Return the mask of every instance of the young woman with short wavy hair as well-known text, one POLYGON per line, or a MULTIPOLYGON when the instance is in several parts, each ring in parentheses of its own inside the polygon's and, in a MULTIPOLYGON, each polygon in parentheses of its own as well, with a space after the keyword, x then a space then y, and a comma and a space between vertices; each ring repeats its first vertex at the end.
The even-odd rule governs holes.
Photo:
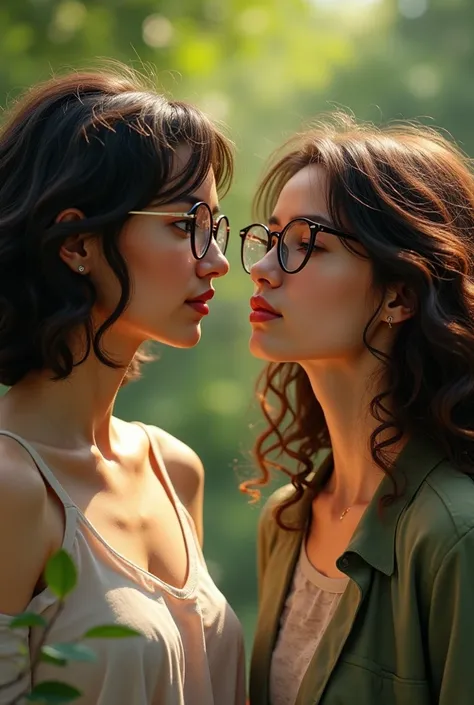
POLYGON ((115 71, 73 72, 34 87, 13 106, 0 132, 0 382, 10 387, 0 403, 0 703, 16 701, 39 681, 60 679, 82 692, 81 705, 243 705, 245 698, 243 642, 238 620, 208 574, 201 551, 203 471, 199 458, 187 446, 158 428, 121 421, 112 414, 118 388, 139 370, 141 344, 149 340, 187 349, 198 343, 215 280, 229 271, 225 253, 229 231, 227 217, 219 215, 218 191, 226 190, 233 169, 229 142, 196 107, 161 96, 130 71, 120 67, 115 71), (34 661, 43 630, 9 630, 10 616, 27 609, 53 621, 46 643, 78 641, 87 630, 100 624, 121 623, 141 633, 136 639, 98 640, 96 662, 70 662, 59 674, 56 665, 40 661, 32 674, 17 656, 19 648, 34 661), (57 599, 46 587, 42 576, 47 559, 61 547, 70 552, 78 568, 78 584, 58 615, 57 599))

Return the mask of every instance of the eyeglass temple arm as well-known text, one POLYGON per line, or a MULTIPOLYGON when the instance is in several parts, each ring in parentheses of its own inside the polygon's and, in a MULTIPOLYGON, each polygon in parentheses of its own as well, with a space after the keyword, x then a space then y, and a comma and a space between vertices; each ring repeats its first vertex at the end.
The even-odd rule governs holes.
POLYGON ((318 231, 323 232, 327 232, 334 235, 355 241, 359 240, 355 236, 348 234, 321 224, 316 223, 312 223, 313 227, 317 227, 318 231))
POLYGON ((142 214, 158 216, 184 217, 195 219, 197 215, 193 214, 190 214, 186 212, 159 212, 143 210, 139 210, 137 211, 133 210, 128 212, 130 214, 142 214))

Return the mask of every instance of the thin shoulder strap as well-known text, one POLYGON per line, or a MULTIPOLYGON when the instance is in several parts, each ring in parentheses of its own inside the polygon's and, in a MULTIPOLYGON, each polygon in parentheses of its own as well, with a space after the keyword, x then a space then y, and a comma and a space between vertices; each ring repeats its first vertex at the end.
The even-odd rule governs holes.
POLYGON ((206 564, 202 552, 193 519, 180 499, 169 476, 159 445, 154 435, 150 430, 148 426, 140 422, 133 422, 137 425, 140 426, 148 438, 152 455, 160 472, 168 493, 175 507, 184 537, 189 563, 189 574, 196 575, 195 571, 198 563, 206 564))
POLYGON ((66 492, 53 473, 35 449, 25 440, 16 434, 6 430, 0 429, 0 436, 5 436, 13 439, 29 454, 46 482, 53 490, 59 498, 66 508, 75 506, 66 492))
POLYGON ((182 504, 174 488, 168 473, 166 467, 159 445, 147 425, 141 422, 136 421, 134 424, 142 428, 148 438, 153 456, 169 492, 170 492, 177 505, 182 506, 182 504))

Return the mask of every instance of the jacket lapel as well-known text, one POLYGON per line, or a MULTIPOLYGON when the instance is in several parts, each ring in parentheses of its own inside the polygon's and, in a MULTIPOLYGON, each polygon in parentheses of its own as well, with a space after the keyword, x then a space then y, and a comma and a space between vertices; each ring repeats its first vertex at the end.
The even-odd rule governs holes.
POLYGON ((402 512, 411 501, 428 474, 443 460, 443 455, 433 444, 417 438, 411 438, 401 452, 393 468, 393 475, 397 487, 402 489, 401 497, 380 512, 379 505, 384 496, 393 492, 393 486, 389 476, 383 479, 343 555, 337 561, 338 568, 350 577, 349 582, 331 621, 330 626, 324 633, 302 681, 295 705, 318 705, 353 626, 360 606, 369 593, 374 569, 391 576, 395 565, 395 536, 397 524, 402 512))
POLYGON ((330 629, 326 630, 311 660, 299 689, 295 705, 317 705, 320 701, 332 672, 336 665, 343 648, 352 628, 362 601, 362 596, 367 593, 366 586, 362 588, 353 581, 349 581, 331 621, 330 629))
POLYGON ((301 500, 283 513, 282 520, 290 526, 304 526, 301 530, 286 531, 278 529, 277 545, 269 560, 266 571, 272 577, 271 586, 262 592, 257 626, 252 655, 250 685, 250 702, 254 705, 269 705, 269 680, 272 656, 279 629, 279 624, 285 601, 290 588, 301 547, 311 515, 312 498, 317 490, 326 480, 332 469, 332 457, 326 456, 312 478, 311 483, 314 492, 307 491, 301 500))
POLYGON ((264 592, 260 606, 257 628, 253 649, 251 669, 252 673, 251 678, 250 701, 253 705, 268 705, 269 699, 269 679, 272 655, 279 627, 279 622, 298 557, 303 536, 302 532, 294 531, 290 532, 281 532, 277 549, 270 558, 267 569, 272 576, 272 582, 271 589, 264 592))

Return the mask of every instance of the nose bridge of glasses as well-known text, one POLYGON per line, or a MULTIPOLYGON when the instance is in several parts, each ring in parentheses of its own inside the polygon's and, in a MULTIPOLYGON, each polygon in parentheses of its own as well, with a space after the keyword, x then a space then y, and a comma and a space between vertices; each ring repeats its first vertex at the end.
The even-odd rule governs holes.
POLYGON ((263 239, 264 235, 269 241, 275 236, 279 237, 280 233, 276 231, 271 231, 268 226, 262 223, 254 223, 240 230, 240 236, 244 239, 263 239), (262 233, 259 231, 263 231, 262 233))

